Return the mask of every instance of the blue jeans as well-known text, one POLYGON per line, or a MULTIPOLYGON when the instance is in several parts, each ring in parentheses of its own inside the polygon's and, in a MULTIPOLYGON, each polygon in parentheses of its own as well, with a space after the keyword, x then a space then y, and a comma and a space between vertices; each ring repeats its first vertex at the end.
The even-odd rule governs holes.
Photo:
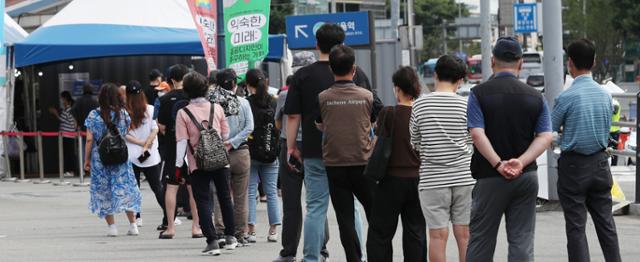
POLYGON ((324 242, 324 238, 326 217, 329 201, 329 187, 325 167, 321 158, 304 158, 304 182, 306 194, 306 206, 307 212, 304 221, 304 237, 303 250, 305 262, 316 262, 320 261, 320 252, 324 242))
POLYGON ((256 216, 257 194, 258 185, 261 180, 267 198, 267 205, 269 224, 272 225, 281 225, 281 209, 277 191, 278 171, 278 160, 271 163, 264 163, 259 161, 251 160, 251 167, 248 191, 248 201, 249 205, 248 216, 248 224, 252 225, 256 225, 256 216))

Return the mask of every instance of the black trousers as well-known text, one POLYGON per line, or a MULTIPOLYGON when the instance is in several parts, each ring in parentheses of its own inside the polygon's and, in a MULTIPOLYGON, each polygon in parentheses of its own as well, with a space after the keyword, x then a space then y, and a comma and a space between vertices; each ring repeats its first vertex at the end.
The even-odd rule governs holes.
POLYGON ((373 194, 374 182, 363 174, 365 166, 351 166, 331 167, 327 166, 326 170, 328 178, 331 201, 335 211, 340 233, 341 242, 345 251, 346 260, 350 262, 360 262, 362 257, 361 246, 365 243, 360 243, 355 228, 354 205, 354 195, 363 206, 368 220, 370 218, 373 199, 373 194))
POLYGON ((558 190, 560 202, 563 208, 566 225, 567 245, 569 261, 590 261, 589 249, 585 233, 587 210, 591 215, 602 250, 606 261, 611 262, 621 261, 618 239, 615 224, 612 213, 612 205, 611 190, 613 182, 608 161, 607 153, 602 152, 589 156, 580 155, 573 153, 563 153, 558 162, 558 190))
POLYGON ((368 262, 389 262, 393 261, 393 254, 392 241, 396 232, 399 215, 402 219, 403 236, 403 247, 404 261, 427 262, 426 225, 421 208, 418 191, 419 178, 406 178, 390 176, 386 176, 375 188, 372 212, 369 222, 369 226, 367 242, 368 262))
MULTIPOLYGON (((163 212, 163 216, 162 225, 167 225, 167 222, 165 206, 165 190, 162 183, 161 178, 161 164, 149 167, 139 167, 135 165, 132 165, 138 187, 140 188, 140 174, 144 173, 147 181, 151 189, 154 194, 158 204, 162 208, 163 212)), ((140 219, 140 213, 137 213, 136 217, 140 219)))
POLYGON ((74 172, 74 174, 78 175, 77 152, 76 154, 77 149, 75 147, 76 140, 73 138, 65 138, 67 137, 63 138, 63 150, 64 154, 63 159, 63 168, 65 172, 74 172))
POLYGON ((213 172, 206 172, 197 170, 191 174, 191 185, 198 212, 200 221, 200 226, 209 244, 218 239, 211 215, 213 206, 213 201, 210 194, 212 180, 215 184, 216 190, 221 209, 223 220, 225 227, 225 235, 234 236, 234 228, 233 205, 231 201, 231 196, 228 179, 230 170, 227 167, 213 172))
MULTIPOLYGON (((286 140, 281 141, 281 147, 279 159, 279 181, 282 194, 283 215, 282 226, 282 234, 281 239, 283 248, 280 252, 280 256, 285 257, 291 256, 295 257, 297 252, 301 236, 303 222, 302 207, 302 188, 304 180, 304 174, 291 172, 288 167, 287 150, 286 140)), ((325 239, 321 253, 328 254, 326 244, 329 240, 329 234, 328 221, 325 219, 325 239)), ((298 148, 302 148, 300 143, 298 143, 298 148)))

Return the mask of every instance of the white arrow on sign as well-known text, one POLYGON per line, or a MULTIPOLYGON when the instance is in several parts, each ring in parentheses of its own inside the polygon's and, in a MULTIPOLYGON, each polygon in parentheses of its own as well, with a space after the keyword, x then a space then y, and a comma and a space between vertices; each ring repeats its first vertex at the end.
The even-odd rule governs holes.
POLYGON ((299 38, 299 34, 301 34, 306 38, 308 38, 308 34, 302 29, 309 27, 306 25, 296 25, 295 28, 295 38, 299 38))

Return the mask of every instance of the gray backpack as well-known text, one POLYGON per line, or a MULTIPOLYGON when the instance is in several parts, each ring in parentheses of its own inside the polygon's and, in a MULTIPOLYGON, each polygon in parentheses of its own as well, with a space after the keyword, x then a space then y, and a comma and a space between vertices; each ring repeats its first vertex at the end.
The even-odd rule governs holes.
POLYGON ((189 140, 188 144, 190 149, 191 150, 196 162, 196 166, 198 170, 209 172, 223 168, 229 165, 229 155, 219 134, 212 126, 214 114, 214 104, 211 104, 210 114, 206 130, 203 125, 205 121, 198 122, 192 113, 188 108, 182 108, 200 132, 200 138, 198 143, 194 148, 189 140))

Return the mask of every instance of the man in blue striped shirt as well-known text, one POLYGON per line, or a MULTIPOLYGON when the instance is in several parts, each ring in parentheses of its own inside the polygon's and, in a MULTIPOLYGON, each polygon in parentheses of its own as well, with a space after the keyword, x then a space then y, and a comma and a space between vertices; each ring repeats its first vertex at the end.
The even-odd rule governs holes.
POLYGON ((616 229, 612 214, 612 203, 611 194, 612 178, 608 161, 609 155, 605 152, 608 142, 612 111, 612 100, 610 95, 594 81, 590 71, 594 64, 595 52, 595 47, 589 40, 581 39, 570 44, 567 50, 569 71, 575 79, 571 87, 565 91, 557 98, 552 117, 553 131, 562 132, 561 145, 562 154, 558 162, 558 191, 565 218, 569 261, 589 261, 590 257, 585 233, 586 211, 588 210, 592 217, 604 256, 606 261, 621 261, 616 229))

